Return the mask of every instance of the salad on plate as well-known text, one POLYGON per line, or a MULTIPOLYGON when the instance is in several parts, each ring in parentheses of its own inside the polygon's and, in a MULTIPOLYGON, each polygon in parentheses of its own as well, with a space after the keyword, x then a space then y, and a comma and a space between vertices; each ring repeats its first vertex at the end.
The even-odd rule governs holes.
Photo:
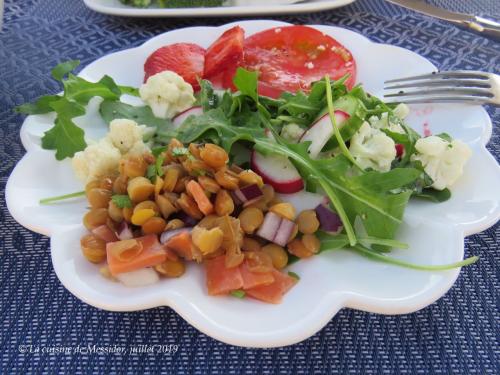
POLYGON ((443 133, 422 137, 404 122, 410 109, 404 104, 386 104, 356 84, 356 62, 349 50, 331 37, 309 26, 275 27, 246 37, 239 25, 224 32, 208 49, 189 42, 164 45, 147 57, 144 66, 144 83, 138 88, 118 85, 109 75, 93 83, 71 73, 79 64, 71 60, 55 67, 51 75, 63 85, 64 93, 42 97, 17 109, 26 114, 56 113, 54 125, 42 138, 42 148, 54 150, 57 160, 70 158, 75 173, 85 187, 83 191, 41 200, 40 205, 86 195, 89 207, 82 219, 87 232, 79 241, 84 258, 99 265, 99 272, 111 281, 137 287, 157 282, 160 278, 183 277, 187 262, 195 262, 205 269, 207 294, 252 298, 277 304, 301 277, 286 269, 291 263, 342 247, 373 260, 421 270, 444 270, 475 263, 477 256, 452 264, 434 265, 414 264, 390 256, 391 249, 409 247, 396 238, 409 199, 427 199, 437 203, 450 199, 452 185, 459 179, 472 152, 466 144, 443 133), (86 113, 90 101, 98 105, 101 118, 110 126, 105 138, 89 141, 73 119, 86 113), (298 200, 310 202, 309 209, 298 211, 294 202, 298 200))

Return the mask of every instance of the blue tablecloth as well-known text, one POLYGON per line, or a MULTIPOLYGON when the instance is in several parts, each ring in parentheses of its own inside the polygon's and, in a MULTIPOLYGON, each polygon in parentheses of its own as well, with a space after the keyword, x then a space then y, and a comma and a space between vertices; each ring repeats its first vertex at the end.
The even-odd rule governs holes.
MULTIPOLYGON (((84 65, 108 53, 138 45, 158 33, 184 26, 224 24, 235 19, 128 19, 101 15, 88 10, 80 0, 5 0, 4 26, 0 39, 0 210, 0 374, 58 374, 164 373, 269 374, 273 373, 322 374, 500 374, 500 362, 498 225, 466 239, 466 253, 481 256, 481 262, 463 270, 453 288, 439 301, 416 313, 400 316, 384 316, 345 309, 338 313, 325 328, 308 340, 293 346, 267 350, 232 347, 216 341, 197 331, 167 307, 128 313, 117 313, 101 311, 83 303, 66 291, 55 276, 50 259, 48 238, 24 229, 14 221, 7 211, 3 194, 8 176, 24 152, 18 135, 22 117, 13 113, 12 107, 58 89, 47 73, 57 62, 72 58, 81 59, 84 65), (119 354, 92 353, 92 347, 136 347, 141 344, 179 345, 177 353, 153 353, 119 354), (77 353, 63 352, 67 348, 83 348, 77 353)), ((425 56, 442 69, 473 69, 498 72, 500 63, 500 43, 377 0, 360 0, 350 6, 327 12, 276 18, 294 23, 339 25, 361 33, 375 41, 403 46, 425 56)), ((453 9, 472 12, 500 19, 499 0, 434 0, 433 2, 453 9)), ((497 158, 500 154, 500 109, 487 108, 494 121, 494 133, 489 148, 497 158)))

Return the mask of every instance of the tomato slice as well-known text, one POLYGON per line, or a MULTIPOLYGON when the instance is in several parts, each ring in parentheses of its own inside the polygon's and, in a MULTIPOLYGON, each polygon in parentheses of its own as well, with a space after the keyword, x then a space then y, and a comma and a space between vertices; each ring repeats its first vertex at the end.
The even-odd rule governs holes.
POLYGON ((259 71, 259 94, 276 98, 283 92, 295 92, 299 90, 307 92, 310 88, 312 82, 321 80, 327 73, 333 81, 347 74, 351 74, 346 83, 347 87, 352 88, 356 79, 356 63, 351 53, 335 39, 311 27, 297 25, 269 29, 253 35, 245 39, 244 49, 245 53, 243 65, 246 69, 259 71))
POLYGON ((144 70, 145 74, 144 81, 145 83, 150 76, 166 70, 174 71, 181 76, 184 80, 192 85, 196 92, 199 88, 198 79, 203 76, 205 49, 196 44, 188 43, 176 43, 159 48, 153 52, 147 59, 144 65, 144 70))
POLYGON ((217 76, 224 72, 227 75, 231 75, 241 63, 243 59, 244 31, 241 27, 236 26, 226 31, 208 48, 205 55, 204 70, 204 77, 208 79, 212 77, 217 76))

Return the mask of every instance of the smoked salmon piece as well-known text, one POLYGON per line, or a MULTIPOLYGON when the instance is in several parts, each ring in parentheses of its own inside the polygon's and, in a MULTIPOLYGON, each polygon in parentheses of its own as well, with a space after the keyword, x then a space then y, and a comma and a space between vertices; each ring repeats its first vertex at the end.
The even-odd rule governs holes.
POLYGON ((275 280, 272 284, 267 285, 263 285, 252 288, 245 291, 247 295, 256 299, 269 303, 277 304, 281 303, 283 296, 296 284, 297 280, 290 276, 276 270, 272 270, 272 274, 275 280))

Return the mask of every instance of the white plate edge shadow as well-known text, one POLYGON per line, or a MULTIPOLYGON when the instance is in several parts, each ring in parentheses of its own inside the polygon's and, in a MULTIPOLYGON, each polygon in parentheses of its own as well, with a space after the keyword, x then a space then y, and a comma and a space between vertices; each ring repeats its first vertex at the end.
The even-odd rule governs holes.
MULTIPOLYGON (((412 306, 407 309, 400 308, 396 311, 380 307, 380 301, 373 305, 361 302, 354 296, 346 295, 341 297, 328 294, 310 316, 317 318, 307 329, 293 335, 289 331, 285 336, 267 337, 267 341, 263 342, 264 337, 244 338, 234 337, 234 332, 230 331, 225 334, 220 333, 221 326, 217 326, 212 329, 207 328, 210 321, 197 311, 191 311, 191 315, 187 312, 189 308, 188 301, 180 301, 170 300, 169 303, 184 319, 197 328, 213 337, 225 342, 236 345, 269 347, 286 345, 301 341, 321 329, 336 313, 341 307, 350 307, 358 309, 387 314, 392 313, 406 313, 417 310, 433 302, 443 295, 453 284, 459 273, 459 269, 449 273, 447 280, 438 291, 428 297, 425 303, 417 306, 412 306)), ((53 255, 54 268, 57 275, 65 287, 78 297, 88 303, 97 307, 113 310, 112 306, 107 306, 94 300, 83 294, 72 285, 63 275, 56 260, 53 255)), ((475 224, 475 227, 460 228, 458 225, 455 229, 462 243, 466 233, 471 234, 485 229, 496 222, 500 213, 496 212, 485 221, 475 224)), ((222 30, 236 24, 250 24, 263 28, 287 24, 282 22, 262 21, 244 21, 211 28, 222 30)), ((22 218, 17 214, 15 209, 11 210, 13 206, 9 199, 12 182, 10 176, 6 188, 7 204, 15 219, 23 225, 22 218)), ((487 143, 491 134, 491 120, 486 125, 481 138, 483 146, 487 143)), ((165 299, 149 302, 147 306, 135 308, 140 309, 153 307, 165 304, 165 299)), ((26 144, 28 151, 39 148, 28 142, 33 141, 30 137, 21 137, 26 144)), ((104 56, 84 68, 81 73, 83 75, 106 56, 104 56)), ((363 36, 351 31, 347 32, 354 34, 358 40, 375 44, 363 36)), ((133 49, 145 48, 157 38, 165 34, 160 35, 133 49)), ((488 158, 494 161, 493 156, 487 151, 485 147, 481 147, 479 152, 486 153, 488 158)), ((29 228, 45 235, 43 228, 30 226, 29 228)), ((66 231, 69 227, 63 226, 52 232, 66 231)), ((168 33, 185 32, 187 28, 172 31, 168 33)), ((328 26, 315 26, 319 28, 333 28, 328 26)), ((125 308, 118 311, 133 310, 133 308, 125 308)), ((24 124, 20 134, 26 131, 24 124)), ((489 121, 489 117, 483 108, 484 113, 489 121)), ((333 27, 334 29, 346 31, 347 30, 333 27)), ((388 46, 395 49, 400 47, 388 46)), ((461 251, 463 257, 463 245, 461 251)))
POLYGON ((329 10, 344 6, 352 3, 357 0, 344 0, 322 1, 305 3, 256 6, 247 5, 206 8, 174 8, 170 9, 154 8, 135 8, 131 7, 110 5, 100 0, 84 0, 85 5, 94 11, 104 14, 127 17, 181 17, 185 16, 196 17, 212 17, 235 16, 279 15, 280 14, 293 14, 311 12, 317 12, 329 10))

